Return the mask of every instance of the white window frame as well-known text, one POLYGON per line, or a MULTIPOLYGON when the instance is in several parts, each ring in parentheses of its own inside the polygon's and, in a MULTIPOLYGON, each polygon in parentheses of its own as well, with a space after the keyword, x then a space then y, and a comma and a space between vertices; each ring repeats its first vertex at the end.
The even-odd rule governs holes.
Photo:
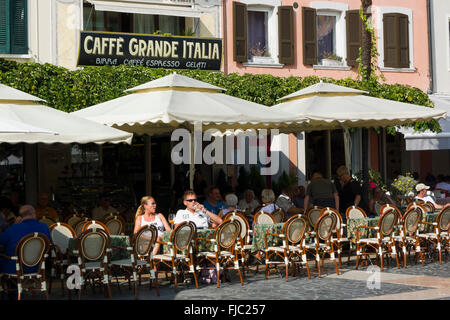
POLYGON ((281 0, 243 0, 239 2, 247 5, 247 11, 254 11, 267 12, 268 21, 267 30, 267 42, 269 49, 270 57, 265 57, 268 59, 261 59, 267 61, 255 62, 249 60, 243 63, 244 66, 283 68, 284 64, 280 64, 278 56, 279 55, 278 40, 278 6, 281 6, 281 0))
POLYGON ((314 65, 313 68, 316 69, 343 69, 348 70, 351 68, 347 64, 346 32, 346 19, 345 21, 346 13, 349 8, 349 4, 338 2, 318 1, 314 1, 310 3, 310 7, 316 10, 316 15, 325 15, 336 16, 336 55, 342 57, 342 65, 338 66, 329 67, 321 65, 314 65))
POLYGON ((450 15, 447 15, 446 36, 446 38, 449 43, 447 45, 447 54, 448 70, 450 73, 450 15))
POLYGON ((379 55, 378 64, 381 71, 404 72, 415 72, 416 70, 414 66, 414 45, 413 38, 414 40, 413 27, 413 14, 412 9, 408 8, 396 7, 377 7, 377 14, 378 36, 378 49, 379 55), (398 13, 403 14, 408 16, 408 22, 409 44, 409 59, 410 63, 409 68, 389 68, 384 66, 384 34, 383 15, 390 13, 398 13))

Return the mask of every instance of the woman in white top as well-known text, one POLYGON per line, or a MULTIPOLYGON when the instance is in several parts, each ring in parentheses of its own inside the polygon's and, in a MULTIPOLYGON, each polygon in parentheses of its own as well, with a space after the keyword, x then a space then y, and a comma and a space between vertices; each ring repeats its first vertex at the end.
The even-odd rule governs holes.
MULTIPOLYGON (((154 225, 158 231, 158 240, 162 240, 163 232, 167 230, 171 230, 170 226, 164 216, 160 213, 156 213, 156 203, 153 197, 149 196, 145 196, 141 199, 141 203, 136 212, 136 216, 135 223, 134 233, 137 233, 140 228, 146 225, 154 225)), ((156 242, 153 252, 154 255, 158 253, 160 248, 160 244, 156 242)))

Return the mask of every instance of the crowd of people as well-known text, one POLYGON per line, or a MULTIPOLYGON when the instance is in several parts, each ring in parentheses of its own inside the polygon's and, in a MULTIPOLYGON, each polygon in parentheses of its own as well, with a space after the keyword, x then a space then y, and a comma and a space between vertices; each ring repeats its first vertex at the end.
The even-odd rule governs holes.
MULTIPOLYGON (((181 222, 190 221, 194 223, 198 229, 207 228, 214 228, 222 223, 226 214, 235 210, 244 212, 250 217, 258 211, 263 211, 269 214, 280 208, 284 210, 287 218, 299 214, 303 214, 311 206, 333 207, 340 213, 345 221, 345 212, 347 208, 354 205, 362 208, 371 216, 377 216, 376 203, 380 205, 388 203, 396 204, 390 196, 378 188, 374 189, 373 194, 368 203, 364 203, 362 187, 358 181, 354 180, 345 166, 341 166, 336 171, 338 179, 333 182, 325 177, 319 172, 315 172, 312 176, 311 182, 306 186, 289 186, 282 188, 280 193, 277 197, 272 189, 263 189, 258 199, 253 190, 247 189, 242 193, 241 200, 234 192, 228 192, 223 196, 221 190, 216 186, 211 186, 202 193, 204 197, 199 197, 199 190, 205 190, 206 186, 200 180, 196 190, 177 188, 174 192, 180 195, 179 207, 171 225, 164 214, 158 210, 156 199, 150 195, 142 198, 135 215, 133 233, 137 232, 140 228, 146 225, 154 225, 158 231, 158 237, 162 241, 163 233, 177 227, 181 222)), ((0 245, 6 255, 14 255, 15 247, 22 237, 30 233, 39 232, 50 238, 49 228, 46 224, 38 221, 43 217, 47 217, 57 221, 61 221, 57 211, 49 205, 49 198, 47 193, 41 192, 38 196, 38 200, 36 208, 30 205, 19 205, 17 194, 13 194, 9 197, 0 196, 0 245)), ((92 220, 99 220, 107 214, 119 212, 111 204, 111 197, 107 194, 103 194, 100 198, 99 205, 92 210, 91 215, 92 220)), ((415 187, 417 194, 414 200, 431 202, 437 210, 450 207, 450 203, 443 205, 437 204, 434 198, 428 194, 431 187, 423 183, 418 183, 415 187)), ((15 272, 15 263, 0 258, 0 272, 15 272)), ((442 190, 446 190, 445 180, 440 179, 435 187, 439 186, 442 190)), ((157 254, 161 249, 158 243, 154 249, 153 254, 157 254)), ((31 268, 27 272, 33 272, 31 268)))

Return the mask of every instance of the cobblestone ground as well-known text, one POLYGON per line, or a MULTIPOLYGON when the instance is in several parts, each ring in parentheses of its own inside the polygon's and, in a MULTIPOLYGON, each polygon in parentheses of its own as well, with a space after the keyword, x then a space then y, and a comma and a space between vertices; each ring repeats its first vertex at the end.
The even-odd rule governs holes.
MULTIPOLYGON (((287 282, 284 277, 284 272, 271 274, 268 280, 264 279, 264 267, 260 267, 258 274, 251 270, 245 278, 244 285, 241 286, 236 272, 232 270, 229 276, 231 281, 222 283, 220 289, 213 285, 201 284, 198 290, 193 284, 181 284, 176 294, 173 285, 162 276, 159 282, 161 297, 157 297, 154 289, 149 290, 148 281, 144 279, 139 291, 139 300, 274 300, 322 300, 379 299, 385 300, 398 299, 438 299, 450 300, 450 259, 440 264, 436 262, 427 262, 425 266, 410 261, 406 269, 401 266, 398 270, 392 262, 379 275, 370 273, 367 266, 355 270, 355 264, 353 260, 348 265, 345 258, 340 271, 342 275, 337 276, 333 265, 326 262, 322 278, 318 278, 313 265, 311 265, 311 279, 308 279, 304 270, 294 278, 290 276, 287 282), (369 280, 380 280, 375 282, 369 280)), ((121 281, 120 292, 115 281, 111 287, 113 299, 118 300, 130 300, 134 298, 133 291, 128 289, 128 282, 121 281)), ((105 299, 99 288, 94 295, 89 287, 88 292, 83 294, 83 300, 94 300, 105 299)), ((67 299, 67 297, 61 297, 59 288, 54 288, 51 296, 51 300, 67 299)))

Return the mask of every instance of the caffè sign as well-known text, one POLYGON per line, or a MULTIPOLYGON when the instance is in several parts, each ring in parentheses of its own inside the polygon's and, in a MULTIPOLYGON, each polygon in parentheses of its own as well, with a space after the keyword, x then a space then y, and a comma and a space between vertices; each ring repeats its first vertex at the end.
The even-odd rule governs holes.
POLYGON ((80 31, 79 52, 77 66, 82 66, 127 65, 136 65, 155 68, 182 69, 220 70, 222 59, 222 39, 214 38, 199 38, 171 36, 171 37, 148 35, 105 32, 80 31))

